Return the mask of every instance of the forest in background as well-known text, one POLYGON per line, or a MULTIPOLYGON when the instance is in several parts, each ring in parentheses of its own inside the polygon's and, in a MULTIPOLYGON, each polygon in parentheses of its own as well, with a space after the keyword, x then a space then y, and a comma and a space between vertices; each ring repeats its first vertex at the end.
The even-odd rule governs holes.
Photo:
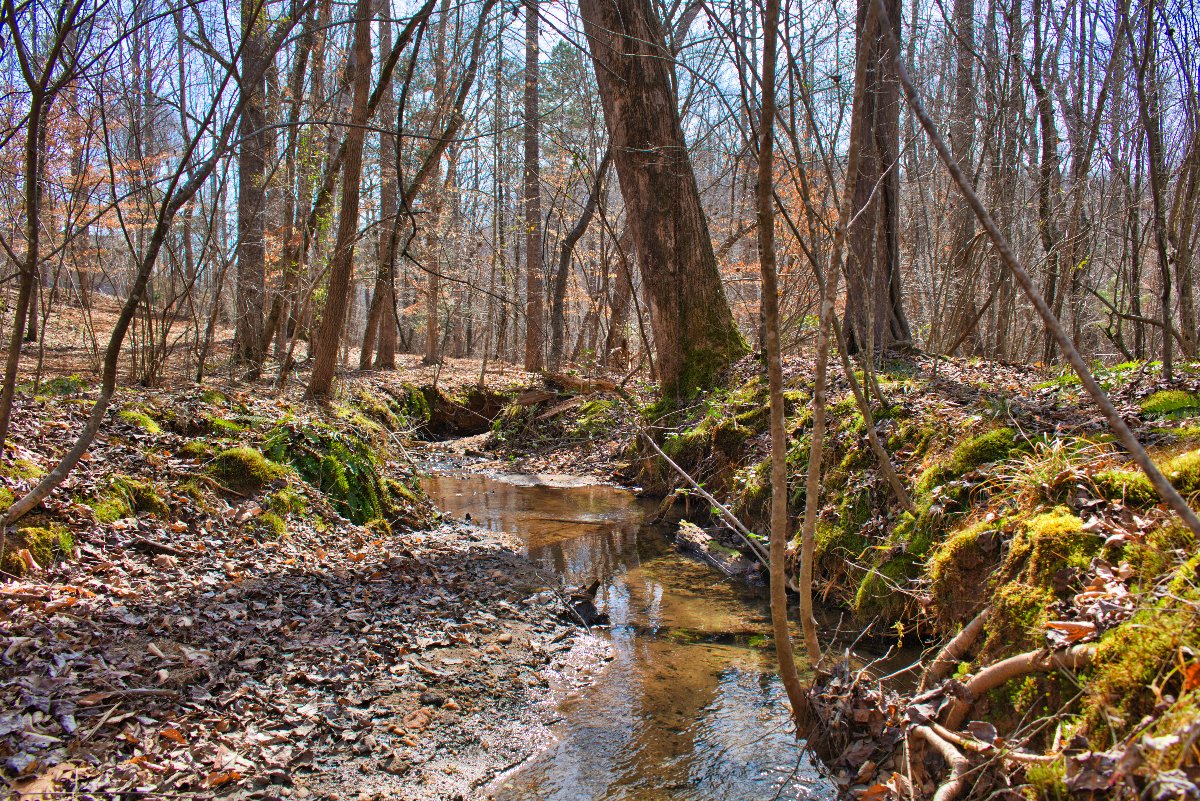
MULTIPOLYGON (((147 385, 214 372, 285 375, 319 351, 321 321, 338 318, 324 341, 338 367, 388 368, 398 351, 516 361, 530 368, 571 364, 653 375, 656 338, 644 272, 660 255, 637 252, 637 227, 608 154, 610 135, 579 10, 572 5, 276 3, 247 2, 234 9, 218 3, 24 3, 5 9, 3 184, 5 306, 11 342, 43 353, 47 317, 70 314, 79 339, 50 345, 54 359, 71 350, 81 367, 100 370, 116 304, 136 293, 121 380, 147 385)), ((1196 356, 1195 259, 1200 155, 1196 142, 1197 16, 1189 3, 959 2, 891 6, 905 58, 929 113, 1084 357, 1109 362, 1196 356)), ((1059 361, 1052 339, 997 257, 899 95, 886 58, 875 59, 862 112, 872 133, 854 210, 871 210, 855 229, 845 313, 882 348, 899 341, 932 352, 1047 364, 1059 361)), ((670 60, 670 89, 702 206, 703 233, 740 330, 761 348, 755 199, 763 26, 758 3, 679 3, 645 8, 670 60)), ((853 116, 855 58, 868 4, 788 3, 781 15, 773 191, 783 340, 789 352, 812 343, 819 293, 816 274, 830 259, 853 116)))

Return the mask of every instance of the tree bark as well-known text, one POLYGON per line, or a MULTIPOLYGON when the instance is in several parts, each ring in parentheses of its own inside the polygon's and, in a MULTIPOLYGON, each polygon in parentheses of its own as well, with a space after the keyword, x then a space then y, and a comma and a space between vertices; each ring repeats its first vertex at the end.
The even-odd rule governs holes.
MULTIPOLYGON (((867 59, 864 90, 860 100, 856 97, 851 114, 863 122, 858 128, 859 166, 851 218, 857 220, 848 235, 847 292, 845 334, 851 349, 880 353, 891 345, 911 342, 911 335, 903 307, 900 276, 898 231, 899 195, 898 151, 899 145, 899 96, 889 39, 882 31, 870 32, 866 24, 870 0, 859 0, 857 18, 857 47, 865 51, 867 59)), ((899 0, 888 0, 895 38, 899 42, 899 0)))
POLYGON ((266 25, 263 0, 241 0, 242 45, 240 91, 245 98, 239 128, 240 143, 238 157, 238 250, 236 279, 237 317, 235 325, 235 356, 255 372, 262 361, 265 283, 265 237, 267 152, 270 145, 266 121, 264 80, 266 60, 263 43, 263 31, 266 25))
POLYGON ((526 36, 524 90, 524 194, 526 257, 526 332, 524 366, 527 371, 540 371, 543 366, 544 311, 543 262, 540 192, 539 106, 538 89, 539 67, 538 18, 539 0, 525 0, 526 12, 526 36))
POLYGON ((565 319, 564 306, 570 263, 575 246, 585 233, 597 208, 600 195, 603 190, 604 180, 611 161, 611 148, 605 153, 597 169, 594 181, 579 218, 562 242, 560 256, 552 288, 551 325, 551 337, 548 363, 550 372, 557 372, 561 365, 564 346, 564 334, 565 319))
MULTIPOLYGON (((374 286, 360 353, 359 367, 364 370, 372 366, 372 356, 378 341, 379 351, 374 363, 375 369, 394 369, 396 331, 394 283, 394 249, 395 239, 392 234, 398 209, 397 154, 395 133, 386 129, 396 115, 396 105, 393 85, 389 76, 382 87, 383 95, 379 107, 380 222, 379 227, 377 276, 374 286)), ((381 52, 389 52, 392 46, 391 13, 390 0, 381 0, 378 9, 381 52)))
POLYGON ((780 0, 766 0, 764 12, 764 35, 761 106, 756 194, 758 219, 758 244, 762 291, 763 330, 768 374, 771 453, 771 491, 769 547, 770 601, 773 635, 780 675, 799 729, 809 715, 807 700, 797 672, 788 622, 788 605, 786 591, 786 548, 790 533, 788 514, 787 467, 787 442, 779 314, 779 290, 776 264, 773 174, 776 67, 780 0))
POLYGON ((353 96, 343 169, 342 203, 339 212, 337 237, 330 269, 329 286, 315 344, 312 372, 307 392, 307 398, 322 400, 327 398, 331 390, 349 295, 358 225, 359 193, 361 182, 364 130, 368 117, 368 98, 371 74, 371 0, 356 0, 353 51, 347 69, 351 76, 353 96))
POLYGON ((665 398, 685 397, 713 384, 720 370, 745 353, 748 347, 737 328, 723 290, 694 173, 682 130, 672 81, 671 60, 663 29, 648 0, 581 0, 580 11, 592 59, 618 175, 649 306, 661 391, 665 398))

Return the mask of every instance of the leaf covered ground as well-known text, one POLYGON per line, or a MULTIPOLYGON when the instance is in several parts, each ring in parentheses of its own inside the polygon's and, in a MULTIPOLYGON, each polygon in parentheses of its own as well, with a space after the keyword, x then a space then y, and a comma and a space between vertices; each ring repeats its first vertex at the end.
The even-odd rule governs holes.
MULTIPOLYGON (((191 797, 438 798, 475 797, 497 772, 524 758, 546 734, 543 727, 550 682, 571 682, 604 654, 598 644, 572 651, 577 629, 562 621, 562 604, 506 537, 440 520, 421 492, 402 442, 429 422, 430 408, 411 384, 351 382, 340 401, 327 410, 245 386, 123 394, 82 465, 39 511, 22 519, 5 537, 0 595, 0 770, 16 797, 191 797)), ((11 442, 21 459, 9 463, 2 483, 15 496, 29 488, 68 445, 89 409, 93 390, 77 379, 60 379, 18 397, 11 442)))

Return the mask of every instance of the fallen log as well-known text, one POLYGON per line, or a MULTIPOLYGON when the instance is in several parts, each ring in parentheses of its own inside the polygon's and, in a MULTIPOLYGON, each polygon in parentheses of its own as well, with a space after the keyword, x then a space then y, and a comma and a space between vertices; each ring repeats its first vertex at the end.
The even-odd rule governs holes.
POLYGON ((581 377, 558 373, 543 373, 544 380, 550 384, 579 393, 587 394, 599 392, 618 392, 618 384, 612 381, 601 379, 586 379, 581 377))

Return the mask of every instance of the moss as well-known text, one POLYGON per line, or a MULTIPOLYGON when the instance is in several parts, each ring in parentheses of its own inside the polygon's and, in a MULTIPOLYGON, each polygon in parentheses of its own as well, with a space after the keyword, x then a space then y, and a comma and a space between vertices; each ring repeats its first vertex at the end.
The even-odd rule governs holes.
POLYGON ((159 517, 169 516, 169 507, 159 495, 151 482, 119 475, 111 478, 99 496, 87 503, 93 510, 96 520, 101 523, 108 523, 140 513, 149 514, 159 517))
POLYGON ((360 391, 354 397, 353 404, 361 413, 379 425, 383 426, 387 431, 396 431, 403 427, 401 422, 388 404, 377 396, 365 391, 360 391))
POLYGON ((693 321, 696 326, 693 346, 684 348, 678 383, 673 385, 666 382, 662 384, 661 390, 663 397, 693 398, 701 391, 714 386, 720 373, 750 349, 732 319, 721 319, 719 306, 700 313, 700 318, 693 321))
POLYGON ((1200 448, 1179 454, 1160 466, 1162 471, 1175 488, 1185 495, 1192 495, 1200 492, 1200 448))
POLYGON ((1143 400, 1140 404, 1140 408, 1144 416, 1158 418, 1173 418, 1194 416, 1200 414, 1200 396, 1181 390, 1163 390, 1154 393, 1143 400))
POLYGON ((738 424, 736 420, 726 418, 713 427, 711 436, 713 448, 721 453, 730 460, 736 460, 741 456, 746 442, 753 436, 753 432, 745 426, 738 424))
MULTIPOLYGON (((1152 506, 1160 500, 1148 477, 1139 469, 1108 469, 1092 475, 1092 482, 1099 494, 1103 497, 1136 506, 1152 506)), ((1187 497, 1200 493, 1200 448, 1181 453, 1157 465, 1174 487, 1187 497)))
POLYGON ((0 474, 8 478, 29 480, 41 478, 46 473, 39 465, 27 459, 18 457, 0 460, 0 474))
POLYGON ((253 519, 252 526, 255 533, 268 539, 279 539, 287 535, 287 525, 283 517, 271 511, 265 511, 253 519))
POLYGON ((1065 782, 1065 764, 1061 758, 1052 762, 1028 764, 1025 771, 1025 779, 1029 788, 1032 792, 1034 798, 1049 801, 1065 801, 1071 797, 1065 782))
POLYGON ((214 447, 208 443, 202 440, 189 440, 180 447, 179 454, 184 457, 199 461, 206 460, 212 457, 216 451, 214 447))
POLYGON ((307 499, 302 495, 289 487, 284 487, 268 496, 266 502, 269 509, 278 515, 295 514, 302 514, 307 510, 308 504, 307 499))
POLYGON ((1011 545, 1005 564, 1005 576, 1010 577, 1020 576, 1029 583, 1043 587, 1050 587, 1061 579, 1060 573, 1065 570, 1081 570, 1087 568, 1091 559, 1102 550, 1102 541, 1098 536, 1082 530, 1082 521, 1063 506, 1030 518, 1019 530, 1011 545))
POLYGON ((201 392, 200 397, 203 402, 210 405, 219 406, 223 406, 227 404, 229 400, 225 393, 215 389, 206 389, 201 392))
POLYGON ((911 595, 903 591, 920 572, 920 563, 912 554, 902 553, 888 559, 865 575, 858 588, 854 603, 854 611, 859 617, 878 616, 885 624, 903 620, 913 600, 911 595))
POLYGON ((927 493, 937 486, 957 479, 980 466, 1007 458, 1015 450, 1021 449, 1016 440, 1015 432, 1009 428, 996 428, 961 442, 944 462, 927 468, 918 479, 914 489, 919 494, 927 493))
POLYGON ((190 478, 174 486, 177 493, 194 501, 202 505, 208 496, 207 488, 204 483, 195 478, 190 478))
POLYGON ((595 399, 584 403, 579 407, 575 421, 571 431, 572 435, 588 437, 604 432, 612 428, 617 422, 617 401, 605 399, 595 399))
POLYGON ((1114 739, 1121 740, 1125 731, 1136 725, 1167 696, 1179 698, 1181 686, 1177 668, 1179 655, 1187 649, 1200 650, 1200 615, 1193 586, 1190 598, 1168 601, 1163 605, 1141 609, 1128 621, 1104 635, 1100 643, 1094 664, 1096 673, 1088 684, 1083 705, 1083 729, 1095 747, 1107 747, 1114 739))
POLYGON ((819 574, 828 578, 835 577, 850 568, 852 564, 861 562, 864 552, 868 546, 867 540, 862 536, 858 527, 848 527, 832 524, 821 519, 817 524, 814 537, 814 567, 819 574))
POLYGON ((364 526, 368 531, 378 537, 386 537, 391 536, 392 532, 391 526, 387 520, 383 518, 376 518, 366 522, 364 526))
POLYGON ((929 561, 927 570, 931 583, 931 596, 944 628, 963 623, 977 612, 981 602, 979 588, 986 586, 987 578, 999 562, 1000 539, 998 521, 979 521, 958 530, 935 548, 929 561))
POLYGON ((1131 542, 1125 547, 1124 556, 1134 570, 1141 586, 1148 587, 1160 577, 1166 574, 1174 567, 1181 556, 1195 552, 1196 537, 1192 532, 1180 523, 1167 523, 1146 533, 1144 541, 1131 542))
POLYGON ((18 555, 19 551, 26 548, 39 566, 46 567, 69 558, 74 554, 75 541, 70 531, 62 524, 52 523, 45 526, 27 526, 19 529, 4 538, 3 558, 0 570, 13 575, 23 575, 27 569, 25 563, 18 555))
POLYGON ((276 427, 267 438, 265 446, 268 454, 276 461, 293 466, 304 480, 326 494, 338 512, 360 525, 376 518, 387 517, 399 511, 398 502, 383 479, 378 447, 360 434, 319 423, 308 423, 302 426, 292 423, 276 427))
POLYGON ((204 418, 207 424, 208 429, 215 435, 228 437, 238 435, 246 430, 245 426, 233 420, 216 415, 208 414, 204 418))
POLYGON ((134 426, 150 434, 161 434, 161 428, 157 422, 146 413, 142 411, 134 409, 124 409, 118 413, 117 417, 123 422, 134 426))
POLYGON ((948 462, 949 469, 958 476, 983 465, 1007 458, 1017 445, 1015 432, 1011 428, 1001 427, 965 440, 955 448, 948 462))
POLYGON ((67 376, 57 376, 43 382, 39 388, 39 394, 49 396, 60 396, 78 394, 86 389, 88 382, 84 377, 78 374, 74 374, 67 376))
POLYGON ((0 485, 0 512, 5 511, 15 502, 16 498, 13 492, 6 486, 0 485))
POLYGON ((206 472, 225 486, 239 492, 254 492, 285 475, 284 468, 266 458, 261 451, 245 446, 241 446, 220 451, 205 468, 206 472))
POLYGON ((983 650, 989 653, 1010 653, 1014 650, 1025 650, 1036 646, 1044 640, 1045 623, 1050 619, 1048 610, 1055 601, 1055 595, 1048 589, 1020 582, 1010 582, 998 586, 992 596, 992 612, 989 616, 987 626, 988 637, 983 650))

